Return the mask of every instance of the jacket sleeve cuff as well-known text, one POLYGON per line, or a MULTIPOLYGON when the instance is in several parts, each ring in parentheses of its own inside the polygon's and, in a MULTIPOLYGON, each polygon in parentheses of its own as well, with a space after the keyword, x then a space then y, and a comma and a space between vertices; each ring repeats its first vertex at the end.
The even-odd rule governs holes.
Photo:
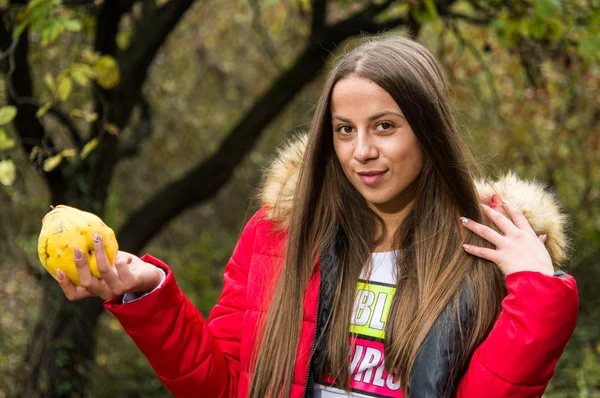
POLYGON ((183 294, 177 284, 174 276, 169 266, 160 260, 148 254, 142 257, 141 259, 161 269, 166 275, 161 284, 150 293, 145 295, 141 298, 133 301, 122 304, 122 296, 118 296, 110 299, 104 302, 104 307, 116 316, 125 329, 132 328, 137 330, 140 326, 150 324, 153 319, 159 319, 163 310, 180 305, 183 299, 183 294))
POLYGON ((162 276, 162 277, 158 285, 153 289, 149 292, 141 293, 137 292, 133 292, 125 293, 122 297, 121 304, 123 304, 135 301, 140 299, 157 290, 164 282, 166 278, 166 271, 159 267, 155 267, 161 272, 162 276))

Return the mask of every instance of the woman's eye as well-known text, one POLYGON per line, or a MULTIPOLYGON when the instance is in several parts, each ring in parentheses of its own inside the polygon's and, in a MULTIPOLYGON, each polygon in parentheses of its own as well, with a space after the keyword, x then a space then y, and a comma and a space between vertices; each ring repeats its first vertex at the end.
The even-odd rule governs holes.
POLYGON ((345 134, 349 134, 352 133, 353 130, 351 126, 341 126, 337 128, 337 131, 345 134))
POLYGON ((382 122, 377 125, 377 129, 381 131, 386 131, 392 128, 393 126, 391 123, 387 122, 382 122))

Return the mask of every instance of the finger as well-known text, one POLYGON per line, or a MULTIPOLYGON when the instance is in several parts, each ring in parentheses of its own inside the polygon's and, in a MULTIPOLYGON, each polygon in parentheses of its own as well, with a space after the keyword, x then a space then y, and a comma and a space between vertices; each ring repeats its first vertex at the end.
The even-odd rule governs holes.
POLYGON ((111 266, 108 260, 104 247, 104 242, 102 236, 96 232, 94 232, 94 249, 98 270, 101 275, 103 280, 108 288, 113 292, 118 292, 122 289, 122 284, 117 275, 115 271, 111 266))
POLYGON ((65 273, 60 270, 56 271, 58 281, 61 288, 67 299, 71 301, 94 296, 84 288, 80 286, 75 286, 70 280, 65 273))
POLYGON ((92 275, 84 253, 77 247, 74 247, 74 257, 77 271, 80 281, 81 286, 87 290, 94 295, 101 296, 103 292, 102 286, 99 282, 97 278, 92 275))
POLYGON ((503 237, 497 232, 490 228, 486 226, 464 217, 459 218, 465 227, 492 244, 497 247, 501 246, 503 237))
POLYGON ((503 206, 507 214, 508 214, 512 221, 519 229, 527 231, 533 231, 533 230, 528 221, 520 209, 519 209, 513 204, 505 200, 502 200, 503 206))
POLYGON ((487 260, 497 264, 500 262, 500 256, 498 251, 494 249, 480 247, 472 245, 467 244, 463 244, 463 247, 468 253, 487 260))
POLYGON ((540 241, 541 242, 545 245, 547 240, 547 234, 541 234, 543 235, 539 235, 538 238, 540 241))
POLYGON ((134 277, 130 269, 130 265, 133 261, 133 256, 128 255, 118 259, 115 264, 116 270, 120 278, 124 285, 129 286, 133 285, 134 277))
POLYGON ((508 235, 512 233, 517 232, 518 229, 505 215, 489 206, 481 204, 481 207, 485 215, 504 235, 508 235))

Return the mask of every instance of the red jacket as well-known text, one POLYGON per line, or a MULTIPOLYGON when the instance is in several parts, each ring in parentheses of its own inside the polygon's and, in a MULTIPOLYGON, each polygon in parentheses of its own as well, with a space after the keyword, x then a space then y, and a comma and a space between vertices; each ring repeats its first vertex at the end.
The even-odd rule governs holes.
MULTIPOLYGON (((225 270, 223 291, 207 322, 180 290, 172 273, 164 263, 148 255, 142 259, 167 270, 167 279, 161 288, 139 300, 121 305, 118 298, 107 301, 105 305, 117 318, 147 358, 166 387, 177 397, 247 397, 250 375, 250 360, 259 318, 265 283, 274 272, 281 259, 274 248, 281 247, 284 233, 271 234, 273 223, 265 219, 263 209, 248 222, 225 270)), ((541 397, 554 372, 554 367, 574 329, 577 315, 578 301, 575 281, 572 277, 560 278, 533 272, 517 272, 506 277, 508 294, 503 303, 503 311, 489 336, 475 352, 467 372, 459 385, 457 397, 541 397)), ((315 325, 319 280, 319 273, 315 272, 308 289, 304 305, 304 319, 295 367, 292 397, 303 397, 315 325)))
MULTIPOLYGON (((260 327, 259 319, 265 310, 262 305, 266 286, 282 264, 281 249, 285 243, 286 233, 277 220, 282 216, 267 205, 255 214, 246 225, 225 270, 223 292, 206 321, 180 290, 169 267, 156 258, 146 255, 142 259, 164 269, 168 273, 164 284, 152 293, 134 302, 121 304, 119 297, 107 301, 104 306, 114 314, 147 358, 162 382, 176 397, 246 397, 249 391, 250 367, 256 333, 260 327)), ((578 298, 575 280, 567 275, 563 277, 549 276, 536 272, 517 272, 506 277, 508 293, 502 304, 503 309, 491 333, 475 352, 466 373, 458 385, 456 397, 541 397, 554 372, 555 365, 574 330, 578 311, 578 298)), ((315 330, 319 284, 319 272, 315 272, 307 290, 303 310, 304 314, 291 397, 303 398, 315 330)))

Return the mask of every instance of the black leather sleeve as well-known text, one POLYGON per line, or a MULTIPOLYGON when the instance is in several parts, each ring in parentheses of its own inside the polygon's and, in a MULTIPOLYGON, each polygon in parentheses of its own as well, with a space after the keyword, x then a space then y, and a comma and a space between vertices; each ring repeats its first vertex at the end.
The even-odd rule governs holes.
POLYGON ((469 315, 468 301, 465 294, 461 294, 460 303, 460 320, 452 313, 453 305, 452 301, 439 316, 419 350, 410 375, 409 398, 444 398, 453 396, 457 385, 464 372, 461 368, 465 354, 461 349, 461 329, 463 335, 468 333, 469 315))

